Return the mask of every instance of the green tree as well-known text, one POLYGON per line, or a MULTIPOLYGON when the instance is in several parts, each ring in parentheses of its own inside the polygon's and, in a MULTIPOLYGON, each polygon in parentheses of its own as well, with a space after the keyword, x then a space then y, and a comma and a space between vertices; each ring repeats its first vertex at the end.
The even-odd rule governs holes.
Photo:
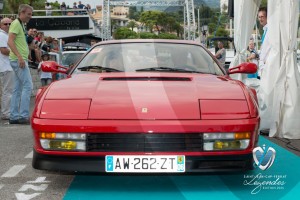
POLYGON ((129 7, 129 11, 128 18, 131 19, 135 20, 136 22, 138 20, 140 16, 140 12, 137 11, 136 7, 129 7))
POLYGON ((160 11, 147 11, 142 13, 141 12, 141 16, 139 21, 149 28, 150 32, 153 32, 153 26, 155 26, 158 32, 159 33, 160 33, 160 29, 159 24, 161 19, 163 15, 166 15, 160 11))
POLYGON ((223 28, 221 27, 219 27, 216 32, 216 36, 221 36, 228 37, 229 36, 229 32, 223 28))
POLYGON ((262 0, 260 7, 267 7, 268 0, 262 0))
POLYGON ((5 6, 7 6, 8 10, 10 14, 16 14, 18 13, 18 9, 20 4, 29 3, 25 0, 8 0, 4 3, 8 2, 7 3, 5 6))
POLYGON ((134 21, 129 21, 127 27, 130 28, 131 28, 132 32, 134 28, 138 26, 138 24, 134 21))
MULTIPOLYGON (((8 1, 4 1, 4 8, 2 12, 2 13, 7 14, 18 14, 18 9, 20 4, 28 4, 32 6, 35 10, 44 10, 45 6, 45 1, 43 0, 6 0, 8 1)), ((37 13, 34 14, 37 15, 37 13)))
POLYGON ((157 34, 147 32, 142 32, 139 34, 139 38, 144 39, 155 39, 159 37, 156 35, 157 34))
POLYGON ((176 31, 178 39, 179 38, 183 38, 184 30, 183 26, 178 22, 176 22, 173 27, 174 30, 176 31))
POLYGON ((177 39, 179 38, 175 35, 170 33, 162 33, 158 35, 158 38, 163 39, 177 39))
POLYGON ((117 28, 113 35, 114 39, 120 39, 137 38, 137 33, 133 31, 128 28, 124 27, 120 27, 122 28, 117 28))

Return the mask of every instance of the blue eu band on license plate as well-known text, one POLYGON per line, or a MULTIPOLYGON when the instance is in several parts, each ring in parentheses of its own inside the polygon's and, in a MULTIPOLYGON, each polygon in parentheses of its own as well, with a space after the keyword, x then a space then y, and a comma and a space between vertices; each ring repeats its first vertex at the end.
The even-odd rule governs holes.
POLYGON ((169 156, 171 155, 163 156, 152 156, 128 155, 124 156, 120 155, 110 155, 105 157, 106 172, 114 172, 121 173, 119 172, 132 173, 176 173, 185 172, 185 156, 181 155, 169 156))

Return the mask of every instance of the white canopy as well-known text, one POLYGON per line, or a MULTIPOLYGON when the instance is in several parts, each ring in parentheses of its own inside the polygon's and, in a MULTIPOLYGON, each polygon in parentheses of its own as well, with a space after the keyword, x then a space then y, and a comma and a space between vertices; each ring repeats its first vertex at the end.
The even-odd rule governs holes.
MULTIPOLYGON (((273 110, 274 86, 275 86, 276 78, 279 72, 281 59, 280 58, 280 33, 279 29, 280 17, 280 13, 278 7, 278 3, 275 3, 274 0, 270 0, 268 3, 268 17, 267 15, 268 23, 268 31, 265 37, 265 40, 268 40, 268 44, 270 45, 270 49, 265 65, 261 79, 258 95, 260 112, 261 121, 260 125, 260 129, 269 129, 271 125, 272 117, 274 115, 273 110)), ((281 1, 276 1, 279 2, 281 1)))
MULTIPOLYGON (((236 54, 232 62, 231 63, 229 68, 231 68, 240 64, 243 62, 246 62, 246 55, 245 55, 248 45, 251 34, 256 20, 258 8, 259 8, 261 1, 262 0, 235 0, 234 3, 234 42, 236 50, 236 54)), ((235 75, 231 75, 231 77, 238 80, 243 81, 246 79, 247 75, 243 74, 233 74, 235 75)))
POLYGON ((267 65, 262 77, 260 91, 263 92, 262 99, 263 104, 260 106, 261 110, 261 128, 270 128, 269 136, 274 137, 274 136, 292 139, 300 139, 300 74, 298 70, 296 50, 297 50, 297 37, 299 8, 299 0, 269 0, 268 5, 268 27, 270 42, 272 46, 270 54, 267 60, 267 65))

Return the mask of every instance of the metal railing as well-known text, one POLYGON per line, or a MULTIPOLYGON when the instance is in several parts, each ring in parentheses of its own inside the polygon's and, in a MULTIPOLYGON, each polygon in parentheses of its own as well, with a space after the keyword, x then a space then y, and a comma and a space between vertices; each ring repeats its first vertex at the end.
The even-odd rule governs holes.
POLYGON ((91 12, 85 9, 67 9, 65 10, 55 9, 53 10, 34 10, 33 12, 33 16, 65 16, 82 15, 89 15, 91 12))
POLYGON ((0 14, 1 17, 4 18, 11 18, 16 19, 18 15, 16 14, 0 14))

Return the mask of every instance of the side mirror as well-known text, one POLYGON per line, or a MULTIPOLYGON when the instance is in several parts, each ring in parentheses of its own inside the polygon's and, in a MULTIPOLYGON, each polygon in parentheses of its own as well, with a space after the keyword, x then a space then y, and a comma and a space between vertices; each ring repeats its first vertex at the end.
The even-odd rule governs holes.
POLYGON ((62 73, 66 74, 68 69, 68 68, 63 66, 57 65, 59 64, 54 61, 45 61, 47 62, 43 62, 41 66, 42 70, 42 71, 47 72, 51 72, 62 73))
POLYGON ((228 73, 230 74, 243 73, 252 74, 256 73, 258 68, 256 64, 255 63, 245 62, 246 63, 241 63, 241 64, 235 67, 228 69, 228 73))

